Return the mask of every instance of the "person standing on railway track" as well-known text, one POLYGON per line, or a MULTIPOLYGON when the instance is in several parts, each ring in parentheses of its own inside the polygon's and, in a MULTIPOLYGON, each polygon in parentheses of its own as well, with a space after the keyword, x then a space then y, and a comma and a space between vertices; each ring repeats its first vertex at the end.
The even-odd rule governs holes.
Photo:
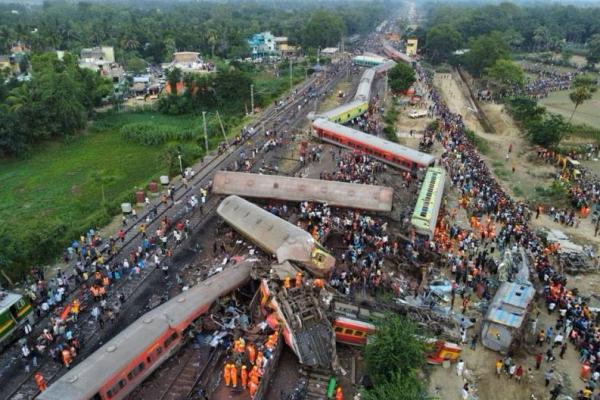
POLYGON ((47 389, 47 385, 44 378, 40 372, 39 371, 35 373, 34 378, 40 392, 42 392, 47 389))

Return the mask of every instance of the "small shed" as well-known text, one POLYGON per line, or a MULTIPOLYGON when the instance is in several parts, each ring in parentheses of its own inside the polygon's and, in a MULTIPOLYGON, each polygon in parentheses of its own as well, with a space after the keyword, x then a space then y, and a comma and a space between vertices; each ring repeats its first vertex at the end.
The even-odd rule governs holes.
POLYGON ((481 338, 484 345, 492 350, 503 353, 507 353, 516 340, 521 336, 529 309, 529 307, 535 295, 535 289, 531 285, 509 282, 505 282, 500 287, 492 301, 484 319, 481 338))

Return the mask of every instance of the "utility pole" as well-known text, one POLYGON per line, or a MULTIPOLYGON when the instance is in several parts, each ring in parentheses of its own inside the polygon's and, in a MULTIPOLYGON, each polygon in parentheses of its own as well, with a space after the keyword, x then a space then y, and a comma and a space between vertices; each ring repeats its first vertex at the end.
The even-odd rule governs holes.
POLYGON ((250 87, 251 91, 251 115, 254 115, 254 86, 252 83, 250 87))
POLYGON ((290 59, 290 64, 289 68, 290 76, 290 90, 292 90, 293 86, 293 65, 292 67, 293 62, 291 58, 290 59))
POLYGON ((208 145, 207 128, 206 117, 206 113, 204 110, 202 113, 203 119, 204 135, 205 147, 206 151, 206 155, 208 155, 209 149, 208 145))
POLYGON ((385 82, 384 80, 385 85, 384 90, 384 101, 388 100, 387 99, 388 87, 388 74, 386 70, 385 77, 385 82))
POLYGON ((224 127, 222 123, 222 121, 219 113, 217 109, 216 114, 218 119, 222 132, 226 145, 229 146, 229 143, 225 132, 224 127))

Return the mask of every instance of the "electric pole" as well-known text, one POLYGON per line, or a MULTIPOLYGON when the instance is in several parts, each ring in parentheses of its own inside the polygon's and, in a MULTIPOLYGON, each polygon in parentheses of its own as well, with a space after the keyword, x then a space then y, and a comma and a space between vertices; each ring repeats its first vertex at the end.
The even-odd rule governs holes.
POLYGON ((292 64, 293 62, 291 58, 290 59, 290 64, 289 68, 290 76, 290 90, 292 90, 293 86, 293 68, 292 64))
POLYGON ((252 83, 250 87, 251 91, 251 115, 254 115, 254 86, 252 83))
POLYGON ((206 117, 206 113, 204 110, 202 113, 203 118, 204 134, 204 138, 206 151, 206 155, 208 155, 209 149, 208 145, 207 128, 206 117))
POLYGON ((384 101, 388 100, 387 99, 388 87, 388 75, 387 70, 385 74, 385 78, 384 97, 384 101))
POLYGON ((229 148, 229 144, 226 133, 223 126, 222 121, 219 113, 217 109, 216 113, 222 132, 226 144, 229 148))

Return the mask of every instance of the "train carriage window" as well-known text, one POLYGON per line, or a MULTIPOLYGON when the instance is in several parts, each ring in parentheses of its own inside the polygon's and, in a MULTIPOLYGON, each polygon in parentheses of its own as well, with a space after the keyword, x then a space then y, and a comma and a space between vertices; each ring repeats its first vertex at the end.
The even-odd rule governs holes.
POLYGON ((177 332, 175 332, 172 334, 165 340, 164 345, 165 348, 168 348, 172 342, 176 340, 178 336, 177 332))
MULTIPOLYGON (((123 379, 121 379, 110 389, 107 392, 107 396, 110 398, 114 397, 120 390, 126 386, 126 381, 123 379)), ((93 398, 96 399, 96 396, 93 398)), ((97 398, 100 399, 100 397, 97 398)))
POLYGON ((335 332, 339 332, 338 333, 343 331, 343 327, 338 326, 336 327, 335 328, 335 332))
POLYGON ((346 328, 344 331, 345 334, 353 334, 354 332, 354 330, 352 329, 346 328))
POLYGON ((145 366, 145 364, 146 363, 142 362, 139 364, 130 371, 127 376, 130 381, 134 379, 140 372, 144 370, 145 366))

